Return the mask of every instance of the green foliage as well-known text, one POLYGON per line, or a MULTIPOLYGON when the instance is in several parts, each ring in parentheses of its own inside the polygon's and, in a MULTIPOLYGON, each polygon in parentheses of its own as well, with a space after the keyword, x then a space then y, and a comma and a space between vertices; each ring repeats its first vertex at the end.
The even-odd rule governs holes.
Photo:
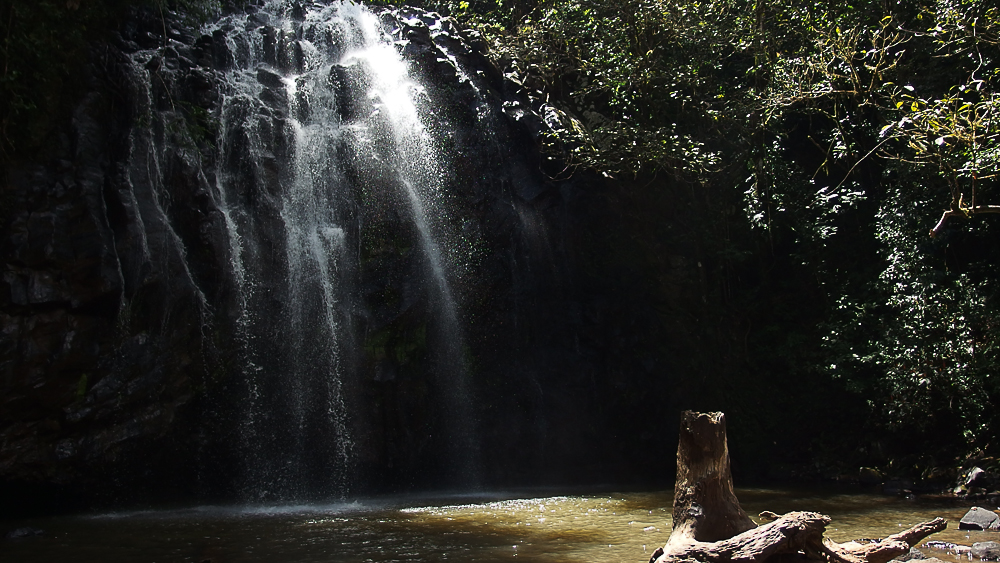
POLYGON ((554 111, 560 111, 568 125, 555 132, 554 145, 565 150, 574 162, 615 174, 661 169, 701 178, 719 168, 718 140, 728 135, 731 124, 721 113, 733 97, 740 98, 741 85, 731 83, 726 57, 733 52, 744 7, 724 3, 664 3, 641 0, 624 10, 616 3, 589 0, 540 6, 520 23, 515 40, 501 44, 500 56, 510 59, 513 72, 524 77, 525 84, 561 96, 554 111))
POLYGON ((929 241, 919 226, 935 213, 932 188, 919 192, 907 184, 893 186, 876 218, 879 222, 878 239, 886 263, 878 278, 867 286, 872 295, 841 295, 827 335, 831 361, 830 373, 844 378, 867 397, 882 422, 891 428, 916 427, 932 435, 958 441, 953 452, 989 446, 996 422, 992 407, 999 390, 994 374, 1000 362, 997 352, 998 335, 995 281, 995 253, 981 249, 979 240, 964 243, 985 255, 964 265, 948 257, 951 245, 962 241, 929 241))
POLYGON ((155 10, 162 18, 167 11, 175 10, 196 22, 210 17, 222 8, 219 0, 42 0, 25 1, 9 0, 0 4, 0 147, 5 160, 13 157, 15 152, 37 147, 44 139, 52 125, 64 116, 66 103, 78 92, 81 70, 89 60, 92 47, 108 38, 109 34, 131 10, 137 7, 155 10))
POLYGON ((76 400, 79 401, 83 400, 86 394, 88 387, 88 373, 83 373, 79 379, 77 383, 76 396, 76 400))
MULTIPOLYGON (((735 189, 743 194, 747 220, 761 238, 718 245, 722 276, 731 276, 731 307, 758 314, 757 352, 746 352, 751 365, 772 353, 783 355, 786 369, 798 374, 825 373, 866 398, 878 427, 887 432, 907 428, 958 453, 987 447, 1000 422, 990 405, 997 393, 1000 310, 996 297, 1000 258, 990 241, 997 228, 990 217, 963 224, 961 219, 1000 211, 995 179, 1000 166, 998 96, 1000 9, 977 0, 821 2, 788 3, 670 0, 555 0, 535 4, 510 24, 505 10, 492 28, 481 15, 464 19, 491 37, 494 58, 511 78, 527 86, 555 128, 548 140, 549 149, 574 164, 624 179, 662 177, 711 195, 735 189), (792 259, 756 285, 745 282, 749 255, 792 259), (791 300, 818 294, 796 315, 756 303, 771 293, 791 300), (795 294, 772 280, 783 273, 809 283, 795 294), (814 319, 806 332, 788 322, 802 322, 804 313, 814 319), (798 331, 798 345, 787 346, 787 331, 798 331)), ((729 222, 721 207, 716 222, 729 222)), ((666 189, 660 182, 644 189, 666 189)))
POLYGON ((0 143, 6 153, 16 140, 29 139, 37 135, 31 128, 40 126, 35 119, 45 116, 68 77, 69 70, 80 63, 86 55, 84 42, 90 11, 77 20, 79 6, 74 9, 64 2, 42 0, 38 2, 8 2, 0 16, 0 30, 3 38, 0 48, 4 71, 0 79, 0 105, 4 108, 0 117, 0 143))

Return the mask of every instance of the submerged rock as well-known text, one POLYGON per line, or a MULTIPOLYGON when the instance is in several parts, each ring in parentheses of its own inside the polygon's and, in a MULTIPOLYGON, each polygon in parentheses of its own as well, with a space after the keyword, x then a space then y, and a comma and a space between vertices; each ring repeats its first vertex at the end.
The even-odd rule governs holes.
POLYGON ((944 563, 944 561, 938 558, 928 556, 918 549, 914 547, 911 547, 909 552, 893 559, 892 561, 918 561, 921 563, 944 563))
POLYGON ((992 541, 985 542, 977 542, 973 544, 971 550, 972 556, 980 559, 993 561, 1000 560, 1000 543, 992 541))
POLYGON ((949 552, 950 554, 961 557, 964 556, 968 556, 971 552, 971 548, 968 546, 955 544, 950 542, 938 541, 930 541, 923 544, 923 547, 949 552))
POLYGON ((897 557, 892 560, 897 561, 924 560, 932 559, 929 558, 922 552, 919 549, 911 547, 907 553, 897 557))

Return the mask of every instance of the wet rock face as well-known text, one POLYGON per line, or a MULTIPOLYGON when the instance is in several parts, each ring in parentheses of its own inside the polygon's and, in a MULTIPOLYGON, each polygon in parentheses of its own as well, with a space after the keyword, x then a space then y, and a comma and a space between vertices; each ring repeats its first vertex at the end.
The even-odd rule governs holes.
MULTIPOLYGON (((0 442, 0 480, 76 483, 108 477, 107 470, 166 437, 175 430, 178 412, 193 418, 192 399, 203 395, 212 378, 221 376, 234 351, 218 345, 232 335, 232 286, 225 223, 209 189, 213 158, 210 112, 218 97, 212 67, 228 65, 226 52, 216 53, 212 36, 196 42, 193 35, 171 27, 165 40, 161 28, 140 16, 126 27, 118 44, 96 48, 85 91, 70 120, 34 158, 14 165, 4 186, 3 275, 0 285, 0 442), (128 53, 164 45, 145 67, 160 80, 151 89, 139 83, 128 53)), ((183 457, 189 465, 197 442, 185 444, 183 457)), ((176 453, 170 448, 160 453, 165 459, 176 453)))
POLYGON ((411 8, 383 9, 376 17, 420 88, 419 119, 430 134, 438 168, 421 168, 440 200, 425 226, 416 221, 391 156, 375 142, 365 151, 362 143, 392 137, 383 100, 355 95, 371 88, 372 68, 343 57, 352 44, 330 28, 309 23, 323 3, 291 3, 282 18, 252 9, 201 32, 186 28, 180 18, 136 15, 113 44, 96 49, 89 82, 71 119, 36 158, 15 165, 4 188, 0 301, 0 481, 114 485, 135 491, 156 480, 187 494, 239 497, 240 480, 292 478, 279 475, 296 455, 301 472, 322 475, 297 492, 391 490, 446 484, 461 468, 451 441, 479 443, 481 483, 609 479, 629 472, 626 448, 638 458, 656 429, 625 439, 609 421, 633 411, 664 382, 655 363, 636 353, 644 319, 621 308, 613 287, 586 287, 588 242, 596 237, 595 219, 611 213, 592 182, 581 177, 556 183, 547 179, 536 139, 545 126, 528 95, 486 60, 481 39, 440 16, 411 8), (314 166, 314 176, 333 187, 310 195, 332 209, 329 226, 310 226, 316 236, 292 237, 290 223, 308 221, 289 191, 296 185, 304 124, 342 123, 336 142, 323 147, 339 167, 314 166), (310 263, 338 269, 336 288, 315 283, 310 263), (296 265, 304 240, 327 259, 296 265), (464 409, 472 420, 458 437, 450 413, 464 409), (629 357, 647 376, 634 379, 613 357, 629 357), (309 398, 297 400, 288 389, 290 371, 303 374, 297 384, 309 398), (440 373, 465 371, 464 392, 440 373), (455 300, 456 322, 441 310, 446 297, 455 300), (296 301, 290 294, 311 284, 312 297, 296 301), (437 253, 448 291, 433 277, 437 253), (314 425, 309 417, 334 411, 334 420, 314 425), (317 57, 330 61, 315 83, 317 57), (322 324, 324 303, 339 304, 322 324))
POLYGON ((76 466, 114 456, 120 444, 138 435, 155 435, 168 427, 175 407, 190 393, 185 377, 177 377, 175 372, 197 362, 197 347, 178 345, 191 337, 170 330, 179 323, 202 323, 194 285, 184 277, 182 259, 152 223, 145 229, 139 223, 143 205, 149 206, 120 173, 121 162, 113 162, 117 116, 109 112, 108 94, 96 91, 86 95, 74 114, 71 127, 53 140, 44 163, 13 170, 5 187, 4 262, 0 295, 2 402, 0 473, 7 477, 64 481, 76 479, 76 466))
MULTIPOLYGON (((189 477, 209 466, 230 470, 239 424, 249 361, 268 369, 295 361, 275 337, 282 325, 267 322, 287 314, 288 247, 281 234, 291 155, 290 120, 305 122, 315 111, 308 96, 290 97, 286 81, 307 69, 306 43, 335 57, 345 49, 345 38, 301 24, 311 6, 295 4, 289 10, 297 26, 291 30, 263 12, 238 20, 246 29, 222 25, 203 35, 185 27, 180 18, 136 15, 113 45, 97 48, 88 83, 71 119, 38 156, 13 167, 5 187, 0 331, 0 480, 87 483, 110 468, 125 482, 129 473, 178 473, 189 477), (226 74, 253 58, 233 35, 249 31, 260 36, 264 59, 250 66, 260 92, 242 107, 226 74), (254 243, 243 248, 243 271, 234 270, 233 232, 254 243), (229 123, 253 123, 253 130, 227 129, 229 123), (217 186, 234 186, 233 202, 217 186), (249 279, 256 285, 252 296, 240 284, 249 279)), ((361 296, 341 322, 352 327, 342 355, 352 378, 346 384, 359 447, 354 464, 382 479, 411 480, 415 469, 437 463, 433 436, 443 429, 432 394, 442 386, 433 376, 434 306, 414 226, 386 203, 376 165, 356 160, 344 172, 354 186, 353 222, 366 224, 364 232, 347 230, 362 254, 349 289, 361 296)), ((426 112, 429 128, 444 130, 449 174, 443 189, 454 191, 459 235, 477 241, 485 269, 455 276, 469 300, 468 315, 496 315, 478 292, 509 304, 513 300, 510 257, 526 239, 517 234, 516 208, 528 202, 509 200, 510 185, 536 198, 548 188, 537 171, 533 138, 522 125, 507 119, 503 106, 522 102, 504 91, 499 74, 451 21, 414 9, 381 12, 380 18, 437 108, 426 112)), ((327 78, 336 87, 340 121, 365 120, 374 108, 347 91, 367 87, 368 73, 358 65, 333 64, 327 78)), ((494 351, 508 338, 483 325, 494 351)), ((255 390, 281 394, 277 378, 255 390)), ((204 480, 225 489, 219 477, 204 480)))

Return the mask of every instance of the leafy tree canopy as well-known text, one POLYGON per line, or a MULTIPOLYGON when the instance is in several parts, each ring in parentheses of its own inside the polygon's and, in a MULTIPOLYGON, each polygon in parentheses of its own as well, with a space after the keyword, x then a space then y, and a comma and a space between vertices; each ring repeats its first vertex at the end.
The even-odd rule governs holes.
POLYGON ((1000 198, 995 181, 1000 167, 998 75, 1000 71, 1000 8, 979 0, 754 2, 670 0, 556 0, 529 4, 468 1, 437 5, 491 36, 496 61, 516 80, 537 91, 536 102, 560 126, 548 139, 548 149, 571 162, 623 180, 658 177, 706 191, 741 192, 746 218, 770 246, 789 253, 810 273, 824 300, 817 308, 816 347, 793 352, 798 371, 828 374, 868 399, 875 425, 884 431, 905 430, 948 444, 946 451, 964 453, 988 450, 1000 420, 990 406, 998 396, 998 262, 996 239, 1000 198))

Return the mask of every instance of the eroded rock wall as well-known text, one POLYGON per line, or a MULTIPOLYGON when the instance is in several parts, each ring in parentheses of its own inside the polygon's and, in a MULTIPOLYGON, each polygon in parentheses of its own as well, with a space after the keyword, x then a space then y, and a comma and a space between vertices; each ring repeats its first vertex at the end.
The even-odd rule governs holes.
MULTIPOLYGON (((555 180, 563 165, 542 158, 537 138, 545 128, 538 102, 486 60, 482 40, 448 20, 413 8, 383 9, 378 15, 422 88, 421 117, 441 156, 439 233, 461 327, 460 363, 469 380, 464 400, 478 452, 474 468, 462 467, 451 441, 453 401, 441 351, 448 336, 416 223, 380 194, 392 188, 379 168, 377 149, 346 162, 340 232, 349 251, 338 263, 351 270, 339 286, 338 302, 349 303, 337 317, 346 429, 310 428, 304 438, 290 430, 249 434, 268 443, 248 445, 246 402, 273 395, 273 412, 327 408, 283 398, 284 368, 325 351, 287 347, 289 257, 284 196, 289 188, 290 119, 304 119, 311 108, 286 96, 287 82, 302 70, 305 13, 320 4, 291 3, 289 26, 250 9, 239 25, 193 28, 177 16, 137 15, 109 45, 97 46, 73 115, 38 154, 11 167, 3 191, 3 281, 0 287, 0 479, 141 491, 156 483, 190 496, 239 498, 260 456, 280 456, 291 438, 322 445, 339 432, 351 436, 340 488, 321 476, 303 490, 331 494, 449 486, 464 472, 475 471, 478 485, 616 481, 642 474, 642 450, 667 440, 648 398, 670 392, 669 369, 648 345, 661 334, 642 294, 629 294, 634 271, 616 268, 617 241, 631 236, 630 204, 615 195, 626 188, 583 175, 555 180), (265 59, 246 69, 256 82, 249 103, 235 104, 229 73, 250 59, 232 39, 234 32, 259 36, 265 59), (240 113, 252 127, 230 128, 227 120, 240 113)), ((678 256, 668 287, 673 301, 698 290, 696 261, 678 256)), ((376 113, 377 107, 346 99, 337 102, 344 123, 376 113)), ((333 83, 358 83, 350 68, 333 64, 328 75, 333 83)), ((316 474, 333 458, 317 454, 301 463, 316 474)), ((254 424, 281 425, 269 414, 254 424)))

